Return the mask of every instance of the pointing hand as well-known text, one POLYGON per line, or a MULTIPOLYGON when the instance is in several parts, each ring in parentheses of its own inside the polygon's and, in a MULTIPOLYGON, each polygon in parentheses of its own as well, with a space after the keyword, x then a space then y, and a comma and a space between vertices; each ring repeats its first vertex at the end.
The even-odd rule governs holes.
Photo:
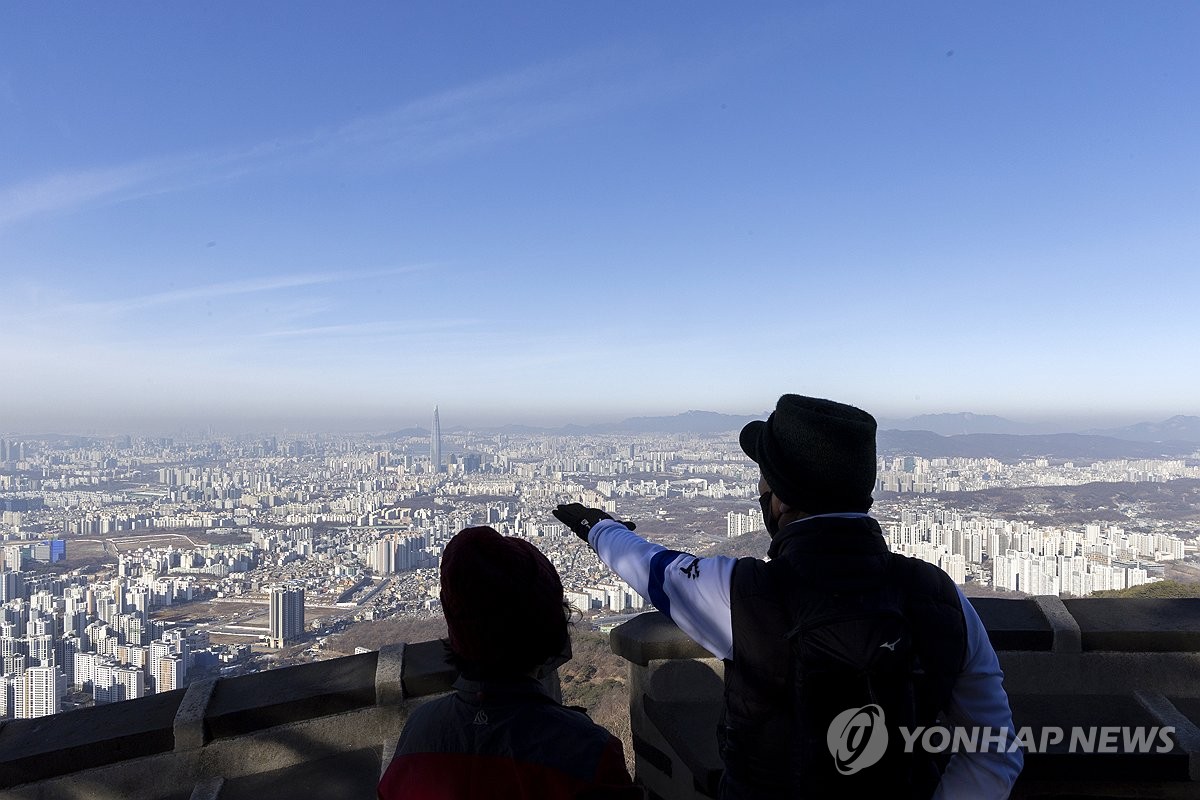
MULTIPOLYGON (((587 507, 579 503, 559 504, 552 512, 553 516, 569 528, 578 536, 586 542, 591 528, 600 521, 614 519, 601 509, 587 507)), ((618 520, 617 521, 632 531, 636 527, 634 523, 618 520)))

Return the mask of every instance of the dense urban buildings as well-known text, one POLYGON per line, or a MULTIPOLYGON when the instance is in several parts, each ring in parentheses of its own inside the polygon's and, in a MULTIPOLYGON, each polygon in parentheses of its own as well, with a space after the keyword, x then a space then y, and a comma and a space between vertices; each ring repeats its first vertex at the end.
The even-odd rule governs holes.
MULTIPOLYGON (((182 434, 174 437, 4 437, 0 447, 0 641, 3 715, 30 716, 168 691, 205 675, 229 674, 331 655, 328 636, 352 624, 391 617, 438 617, 438 562, 445 543, 461 528, 482 523, 534 542, 560 570, 569 602, 593 618, 641 611, 645 602, 548 514, 556 503, 576 499, 633 520, 657 541, 695 552, 729 549, 762 554, 766 545, 756 495, 758 472, 737 446, 736 434, 590 434, 442 432, 436 407, 431 430, 378 436, 182 434)), ((1153 582, 1196 559, 1196 515, 1167 507, 1149 490, 1193 486, 1200 475, 1198 456, 1142 459, 942 458, 890 453, 880 456, 875 512, 893 549, 933 562, 970 590, 1077 595, 1153 582), (1098 492, 1097 486, 1127 487, 1117 500, 1084 499, 1068 517, 1055 517, 1042 497, 1004 510, 988 492, 1098 492)))

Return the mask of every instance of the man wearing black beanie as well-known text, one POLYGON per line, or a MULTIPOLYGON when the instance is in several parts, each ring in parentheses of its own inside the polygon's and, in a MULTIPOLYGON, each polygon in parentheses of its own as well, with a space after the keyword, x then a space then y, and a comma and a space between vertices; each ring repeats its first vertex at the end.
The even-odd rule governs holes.
POLYGON ((760 503, 770 542, 767 561, 755 558, 698 557, 650 543, 601 511, 577 503, 558 506, 552 514, 595 549, 600 558, 691 637, 725 663, 726 702, 717 735, 725 768, 720 788, 722 799, 849 796, 1007 798, 1023 764, 1021 750, 1011 746, 1013 722, 998 660, 976 611, 944 572, 926 562, 889 553, 878 523, 868 515, 876 476, 875 419, 866 411, 834 401, 791 394, 782 396, 768 420, 748 423, 740 433, 740 447, 760 467, 760 503), (993 733, 992 746, 954 754, 946 763, 906 743, 901 731, 940 721, 993 733))

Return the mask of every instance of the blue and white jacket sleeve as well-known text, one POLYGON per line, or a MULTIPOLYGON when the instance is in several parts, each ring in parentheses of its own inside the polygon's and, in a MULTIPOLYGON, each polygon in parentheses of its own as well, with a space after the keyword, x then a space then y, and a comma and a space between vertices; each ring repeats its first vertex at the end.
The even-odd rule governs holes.
POLYGON ((1023 766, 1023 752, 1020 747, 1012 747, 1015 734, 1008 697, 1003 687, 1003 676, 996 653, 980 618, 960 589, 959 594, 966 625, 967 655, 963 670, 953 689, 946 721, 950 725, 964 728, 979 727, 995 734, 986 751, 977 753, 956 753, 950 760, 934 795, 935 800, 1007 798, 1023 766), (999 730, 1004 730, 1003 744, 999 740, 999 730))
POLYGON ((731 576, 736 559, 725 556, 702 558, 648 542, 614 520, 602 520, 591 529, 588 541, 603 561, 645 599, 670 618, 682 631, 716 657, 722 659, 731 659, 733 646, 730 598, 731 576))

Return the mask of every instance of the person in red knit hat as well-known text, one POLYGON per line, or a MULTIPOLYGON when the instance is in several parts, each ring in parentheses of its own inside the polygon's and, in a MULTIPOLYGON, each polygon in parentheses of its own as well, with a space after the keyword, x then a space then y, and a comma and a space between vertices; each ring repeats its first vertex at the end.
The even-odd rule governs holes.
POLYGON ((402 733, 394 757, 378 786, 378 798, 494 798, 498 800, 544 798, 643 798, 643 792, 633 783, 626 768, 621 742, 578 710, 565 707, 550 695, 541 679, 570 658, 568 614, 560 578, 549 560, 530 542, 501 535, 489 526, 463 529, 446 545, 441 564, 441 601, 447 624, 449 658, 460 672, 452 693, 414 709, 402 733))

